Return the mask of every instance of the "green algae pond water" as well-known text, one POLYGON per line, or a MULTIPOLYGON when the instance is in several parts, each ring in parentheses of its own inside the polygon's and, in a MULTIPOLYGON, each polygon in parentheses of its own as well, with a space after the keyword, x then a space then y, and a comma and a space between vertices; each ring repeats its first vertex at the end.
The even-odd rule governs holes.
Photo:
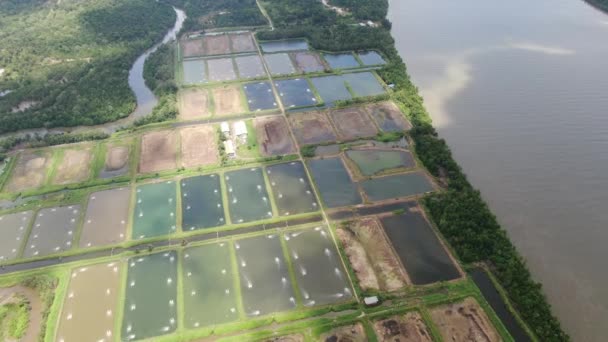
POLYGON ((352 205, 362 203, 362 200, 356 185, 351 179, 341 159, 339 158, 329 158, 325 159, 315 159, 308 161, 314 181, 325 205, 331 208, 352 205))
POLYGON ((368 197, 372 201, 378 201, 395 198, 404 197, 421 194, 434 190, 433 186, 429 179, 421 172, 411 172, 413 173, 400 174, 383 177, 375 178, 361 182, 363 188, 368 197))
POLYGON ((414 158, 410 152, 393 150, 360 149, 362 150, 350 150, 346 151, 346 155, 356 164, 362 175, 367 176, 371 176, 383 171, 398 168, 410 168, 415 166, 414 158))
POLYGON ((22 212, 0 216, 0 262, 15 259, 19 253, 24 240, 25 236, 33 215, 33 211, 22 212))
POLYGON ((318 204, 305 171, 303 164, 299 161, 268 166, 266 169, 273 191, 273 195, 278 208, 280 215, 291 215, 315 211, 319 209, 318 204))
POLYGON ((288 310, 297 307, 293 289, 283 251, 279 235, 271 234, 238 240, 234 242, 239 270, 242 297, 246 316, 253 317, 288 310))
POLYGON ((293 266, 300 293, 305 306, 323 305, 352 299, 352 291, 349 280, 330 234, 326 228, 322 227, 286 233, 284 237, 293 266))
POLYGON ((184 289, 185 319, 186 328, 196 328, 229 322, 238 319, 239 315, 237 305, 236 292, 234 288, 234 279, 229 241, 184 249, 182 257, 184 289))
POLYGON ((415 285, 422 285, 442 281, 452 280, 460 277, 460 273, 432 229, 430 225, 422 215, 418 212, 407 211, 403 214, 383 217, 381 221, 389 239, 393 245, 407 272, 410 278, 415 285))
POLYGON ((133 230, 132 235, 133 239, 140 239, 166 235, 175 232, 176 228, 176 219, 175 215, 176 207, 176 186, 174 181, 166 181, 166 182, 152 183, 138 186, 136 192, 136 203, 134 213, 133 230))
POLYGON ((177 253, 173 251, 129 258, 128 271, 122 328, 122 340, 138 340, 173 332, 177 326, 177 253))
POLYGON ((180 180, 181 186, 182 208, 182 226, 184 231, 189 231, 197 229, 220 226, 225 224, 224 209, 222 199, 222 193, 220 185, 220 178, 217 174, 198 176, 180 180))
POLYGON ((243 169, 234 171, 226 172, 224 176, 229 198, 230 217, 233 223, 240 223, 270 218, 273 216, 270 202, 266 188, 265 181, 261 168, 255 168, 243 169))

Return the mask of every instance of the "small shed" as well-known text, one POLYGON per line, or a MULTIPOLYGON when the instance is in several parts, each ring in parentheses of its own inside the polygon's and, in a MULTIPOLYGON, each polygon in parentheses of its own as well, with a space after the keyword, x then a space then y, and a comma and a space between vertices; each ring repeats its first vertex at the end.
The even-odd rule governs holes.
POLYGON ((233 142, 231 140, 227 140, 223 142, 225 152, 228 157, 234 157, 236 154, 233 142))
POLYGON ((241 139, 246 139, 247 137, 247 129, 246 125, 244 121, 238 121, 236 122, 235 122, 233 127, 235 134, 235 136, 241 139))
POLYGON ((366 297, 364 298, 364 302, 366 306, 374 306, 379 304, 379 300, 377 296, 369 296, 371 297, 366 297))
POLYGON ((230 134, 230 130, 229 125, 227 122, 222 122, 220 125, 220 127, 221 133, 227 136, 230 134))

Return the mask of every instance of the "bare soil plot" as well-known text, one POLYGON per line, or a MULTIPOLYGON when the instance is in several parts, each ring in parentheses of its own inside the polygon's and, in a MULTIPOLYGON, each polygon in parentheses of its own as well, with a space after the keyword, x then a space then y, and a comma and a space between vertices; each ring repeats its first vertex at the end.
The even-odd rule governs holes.
POLYGON ((109 178, 125 174, 129 169, 129 161, 130 147, 125 145, 108 145, 107 148, 105 162, 104 166, 100 173, 100 178, 109 178))
POLYGON ((211 114, 209 107, 209 94, 207 89, 183 89, 179 94, 178 107, 179 105, 179 118, 183 120, 187 120, 199 118, 208 118, 211 114))
POLYGON ((419 313, 415 312, 410 312, 402 316, 396 316, 375 322, 374 329, 379 342, 430 342, 433 340, 428 329, 419 313))
POLYGON ((215 114, 221 116, 233 114, 242 113, 246 111, 242 103, 241 94, 240 90, 238 86, 223 86, 225 87, 216 88, 212 90, 214 104, 215 106, 215 114))
POLYGON ((385 237, 379 224, 375 218, 365 218, 345 224, 344 224, 337 230, 337 234, 342 244, 359 281, 360 285, 363 289, 370 289, 387 291, 391 291, 399 289, 405 286, 408 282, 407 275, 403 269, 397 257, 385 237))
POLYGON ((98 341, 113 340, 113 333, 116 307, 119 295, 119 288, 121 284, 120 270, 122 265, 118 263, 105 263, 80 268, 72 271, 70 282, 58 325, 57 340, 66 342, 77 341, 98 341))
POLYGON ((206 55, 215 55, 230 54, 231 50, 230 49, 230 41, 229 37, 225 34, 218 34, 216 35, 208 35, 204 36, 203 41, 204 46, 206 55))
POLYGON ((131 189, 128 187, 113 189, 92 193, 89 197, 84 224, 79 244, 80 247, 94 247, 120 243, 125 240, 128 220, 131 195, 131 189))
POLYGON ((411 129, 411 125, 405 118, 403 114, 395 104, 389 101, 367 105, 366 108, 380 129, 387 132, 402 131, 411 129))
POLYGON ((154 172, 177 168, 176 163, 177 139, 174 131, 160 131, 156 132, 153 132, 143 135, 141 141, 141 152, 139 170, 141 173, 154 172))
POLYGON ((190 57, 201 56, 205 55, 205 51, 203 45, 203 39, 199 38, 196 39, 182 40, 180 44, 182 49, 182 53, 183 57, 190 57))
POLYGON ((441 333, 443 340, 456 342, 465 341, 486 342, 503 341, 478 303, 472 298, 466 298, 463 302, 444 305, 431 309, 431 317, 441 333))
POLYGON ((285 118, 281 116, 272 116, 268 117, 255 118, 254 123, 256 132, 258 132, 257 137, 261 152, 265 156, 270 156, 291 154, 296 152, 285 118))
POLYGON ((320 56, 316 53, 310 52, 298 52, 292 54, 294 60, 297 68, 299 72, 307 73, 314 72, 322 72, 325 68, 320 56))
POLYGON ((353 107, 347 108, 331 110, 329 115, 335 126, 341 140, 353 140, 359 138, 375 136, 378 132, 372 121, 367 115, 362 107, 353 107))
POLYGON ((233 52, 236 53, 255 51, 257 50, 256 46, 253 40, 253 38, 250 32, 243 33, 231 34, 229 36, 231 43, 233 52))
POLYGON ((336 135, 328 118, 323 112, 311 111, 312 112, 307 112, 289 115, 288 119, 296 139, 300 145, 315 144, 334 141, 336 140, 336 135))
POLYGON ((9 181, 6 185, 5 190, 8 192, 18 192, 26 189, 38 187, 43 185, 47 176, 47 170, 50 166, 51 155, 51 151, 46 150, 44 151, 26 151, 20 154, 18 158, 9 181))
POLYGON ((363 327, 360 322, 355 324, 348 325, 335 328, 324 334, 320 336, 319 340, 329 342, 327 341, 338 342, 346 341, 353 342, 364 342, 368 341, 368 337, 366 335, 363 327))
POLYGON ((82 182, 88 179, 90 173, 92 157, 92 151, 90 146, 86 148, 78 149, 68 149, 64 151, 63 157, 56 169, 55 176, 53 180, 53 184, 65 184, 82 182))
POLYGON ((181 140, 182 166, 188 168, 198 166, 202 166, 215 164, 219 162, 219 155, 216 134, 214 127, 210 125, 199 125, 201 126, 188 127, 180 130, 181 140))

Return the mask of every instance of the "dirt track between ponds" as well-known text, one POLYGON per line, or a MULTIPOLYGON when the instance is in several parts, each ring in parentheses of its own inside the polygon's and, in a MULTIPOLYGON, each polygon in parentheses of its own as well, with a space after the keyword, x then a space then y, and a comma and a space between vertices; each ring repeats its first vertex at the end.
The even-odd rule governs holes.
POLYGON ((0 288, 0 305, 6 303, 11 300, 11 297, 15 294, 21 295, 25 297, 29 303, 30 308, 29 313, 29 319, 28 326, 21 341, 28 342, 37 342, 40 334, 43 320, 42 313, 43 307, 42 302, 38 294, 35 290, 19 285, 7 288, 0 288))
POLYGON ((432 338, 421 316, 416 312, 409 312, 402 316, 396 316, 381 320, 374 323, 374 330, 380 342, 431 342, 432 338))
POLYGON ((472 298, 467 298, 463 301, 458 303, 449 304, 436 307, 430 310, 432 318, 439 329, 443 338, 445 341, 464 342, 494 342, 502 340, 490 322, 486 314, 476 301, 472 298))

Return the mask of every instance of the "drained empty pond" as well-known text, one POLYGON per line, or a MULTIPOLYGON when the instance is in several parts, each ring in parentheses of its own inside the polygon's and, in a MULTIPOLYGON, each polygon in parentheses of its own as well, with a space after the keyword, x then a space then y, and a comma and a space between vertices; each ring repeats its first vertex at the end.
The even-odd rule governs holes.
POLYGON ((295 308, 296 302, 279 235, 274 234, 260 236, 239 240, 234 242, 237 258, 237 262, 239 269, 241 290, 244 308, 247 316, 252 317, 263 315, 295 308))
POLYGON ((394 198, 404 197, 422 194, 434 190, 433 186, 429 179, 421 172, 413 172, 411 173, 401 174, 375 178, 361 182, 363 188, 368 197, 372 201, 379 201, 394 198))
POLYGON ((279 215, 291 215, 319 210, 318 203, 310 185, 309 181, 302 163, 298 162, 293 162, 268 166, 266 169, 271 185, 275 202, 279 210, 279 215))
POLYGON ((393 245, 411 280, 416 285, 421 285, 428 284, 440 281, 448 281, 461 277, 459 272, 438 238, 433 231, 430 225, 419 211, 407 211, 401 215, 387 216, 380 219, 389 239, 393 245))
POLYGON ((224 209, 222 201, 222 193, 220 185, 220 177, 215 173, 210 175, 199 176, 183 179, 181 181, 182 213, 182 226, 184 231, 188 231, 203 228, 219 226, 225 224, 224 209))
POLYGON ((328 230, 324 227, 286 233, 284 236, 292 262, 304 306, 323 305, 348 300, 352 297, 352 292, 348 278, 339 255, 328 230))
POLYGON ((25 212, 17 213, 0 216, 0 263, 8 260, 15 259, 19 253, 26 233, 31 221, 33 213, 32 211, 27 211, 25 212))
POLYGON ((39 257, 61 252, 71 249, 76 230, 80 216, 80 205, 69 206, 41 209, 37 214, 24 253, 24 257, 39 257))
POLYGON ((224 323, 238 319, 239 315, 237 308, 236 292, 234 288, 234 275, 230 252, 230 246, 228 242, 223 242, 184 249, 183 256, 184 296, 185 312, 185 324, 187 328, 195 328, 224 323))
POLYGON ((270 82, 260 82, 256 83, 248 83, 242 86, 246 95, 249 109, 251 111, 257 111, 264 110, 273 109, 278 107, 270 82))
POLYGON ((309 165, 315 182, 324 204, 329 208, 360 204, 362 200, 356 185, 351 179, 341 159, 339 158, 329 158, 325 159, 314 159, 309 161, 309 165))
POLYGON ((406 151, 392 150, 360 149, 362 150, 350 150, 346 152, 347 157, 351 159, 356 164, 362 175, 367 176, 371 176, 380 172, 396 168, 410 168, 416 166, 412 154, 406 151))
POLYGON ((63 306, 58 327, 57 336, 58 341, 72 342, 81 341, 111 341, 115 339, 114 332, 114 322, 117 315, 116 309, 118 302, 122 264, 117 262, 92 265, 78 268, 72 271, 69 285, 63 306))
POLYGON ((89 197, 87 209, 79 244, 80 247, 87 247, 100 246, 119 243, 125 240, 130 205, 131 193, 131 188, 119 188, 92 193, 89 197))
POLYGON ((177 256, 175 251, 171 251, 143 256, 131 257, 129 261, 122 327, 122 338, 128 340, 138 340, 173 332, 177 326, 177 256))
POLYGON ((166 182, 152 183, 138 186, 136 192, 136 203, 134 211, 133 228, 132 235, 133 239, 140 239, 165 235, 175 232, 176 228, 176 219, 175 215, 176 205, 176 190, 174 181, 166 181, 166 182))
POLYGON ((224 175, 228 194, 230 213, 232 223, 240 223, 268 218, 272 217, 272 211, 269 197, 266 188, 264 177, 261 168, 251 168, 228 172, 224 175))

